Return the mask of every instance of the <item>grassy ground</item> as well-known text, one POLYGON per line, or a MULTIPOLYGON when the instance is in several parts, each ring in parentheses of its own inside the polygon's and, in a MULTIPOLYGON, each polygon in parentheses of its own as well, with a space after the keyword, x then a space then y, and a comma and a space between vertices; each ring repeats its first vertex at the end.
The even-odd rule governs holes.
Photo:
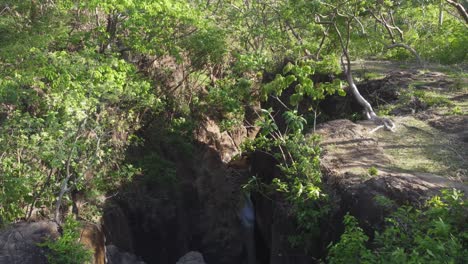
POLYGON ((430 126, 427 122, 418 119, 412 116, 396 117, 397 130, 393 133, 381 130, 372 135, 379 141, 386 154, 392 158, 392 165, 396 169, 407 171, 412 171, 425 172, 448 177, 458 180, 464 181, 468 171, 468 164, 466 159, 468 156, 468 149, 466 144, 460 141, 457 135, 450 134, 430 126))
POLYGON ((380 78, 395 71, 408 71, 412 73, 411 78, 399 88, 400 92, 400 98, 391 104, 383 105, 378 109, 379 114, 389 115, 396 123, 399 128, 393 134, 381 129, 372 136, 377 139, 387 155, 391 156, 393 168, 405 171, 414 171, 431 173, 467 182, 468 171, 468 73, 462 66, 451 67, 436 65, 428 65, 423 69, 416 69, 410 65, 387 62, 355 62, 355 68, 358 76, 364 79, 380 78), (416 109, 411 113, 405 115, 391 116, 392 111, 399 108, 408 107, 416 100, 423 105, 422 109, 416 109))

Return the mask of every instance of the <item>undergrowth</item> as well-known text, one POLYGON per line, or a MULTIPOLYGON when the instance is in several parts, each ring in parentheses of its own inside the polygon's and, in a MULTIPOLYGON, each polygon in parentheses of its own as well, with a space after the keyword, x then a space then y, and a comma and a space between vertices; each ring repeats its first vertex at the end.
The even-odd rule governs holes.
POLYGON ((412 206, 401 206, 386 219, 386 226, 382 232, 376 232, 374 241, 370 241, 368 236, 363 231, 355 217, 348 214, 344 219, 345 231, 338 242, 329 246, 329 254, 327 260, 329 264, 353 263, 468 263, 468 232, 466 226, 468 219, 466 201, 460 191, 454 190, 443 190, 440 196, 433 196, 421 210, 412 206))

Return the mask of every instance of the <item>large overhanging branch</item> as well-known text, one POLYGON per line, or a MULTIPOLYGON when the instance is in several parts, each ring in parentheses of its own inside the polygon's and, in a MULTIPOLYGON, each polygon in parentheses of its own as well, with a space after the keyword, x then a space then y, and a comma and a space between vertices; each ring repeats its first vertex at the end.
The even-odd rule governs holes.
POLYGON ((457 1, 450 0, 446 0, 446 2, 455 8, 457 8, 456 9, 461 17, 464 19, 465 23, 467 23, 468 25, 468 13, 462 4, 457 2, 457 1))
POLYGON ((423 62, 421 58, 415 49, 408 45, 403 43, 394 43, 390 45, 386 47, 385 46, 385 50, 396 48, 403 48, 409 51, 415 56, 417 60, 419 65, 423 65, 423 62))

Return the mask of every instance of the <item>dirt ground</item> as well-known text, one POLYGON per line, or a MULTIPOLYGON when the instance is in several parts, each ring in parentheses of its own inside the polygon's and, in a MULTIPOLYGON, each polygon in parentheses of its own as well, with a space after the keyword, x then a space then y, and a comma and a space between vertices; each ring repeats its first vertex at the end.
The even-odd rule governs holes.
POLYGON ((365 89, 377 84, 385 88, 375 92, 381 94, 393 90, 392 94, 393 98, 383 99, 379 106, 374 99, 373 104, 379 114, 387 116, 394 120, 397 128, 393 133, 382 129, 371 132, 376 126, 368 121, 358 121, 356 127, 349 127, 344 130, 327 131, 323 145, 325 150, 324 162, 342 173, 350 173, 366 178, 386 173, 407 173, 424 177, 441 176, 448 180, 466 185, 468 181, 468 76, 467 71, 459 67, 445 67, 437 65, 427 65, 422 69, 417 69, 415 65, 386 62, 370 62, 363 61, 353 63, 357 80, 367 84, 359 88, 365 89))

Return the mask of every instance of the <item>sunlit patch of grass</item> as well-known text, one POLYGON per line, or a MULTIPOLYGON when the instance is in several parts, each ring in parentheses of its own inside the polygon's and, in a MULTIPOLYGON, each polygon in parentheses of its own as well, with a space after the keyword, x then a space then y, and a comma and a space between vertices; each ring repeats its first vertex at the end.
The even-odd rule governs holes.
POLYGON ((448 99, 447 95, 433 91, 421 90, 414 89, 426 82, 414 82, 409 85, 407 90, 403 91, 400 97, 399 104, 407 104, 416 97, 423 103, 425 103, 428 107, 437 106, 452 106, 455 104, 448 99))
POLYGON ((450 86, 450 90, 455 91, 464 91, 464 92, 468 91, 468 74, 464 73, 465 76, 461 75, 456 75, 453 79, 454 83, 450 86))
POLYGON ((370 80, 381 79, 385 77, 386 75, 381 73, 371 72, 367 72, 363 74, 365 75, 363 76, 365 80, 370 80))
POLYGON ((430 126, 427 123, 410 116, 400 118, 397 122, 399 127, 395 133, 389 133, 385 131, 380 131, 374 134, 383 146, 386 154, 392 157, 394 167, 402 170, 424 172, 451 177, 458 177, 457 172, 460 169, 467 170, 468 166, 461 157, 468 157, 468 150, 461 145, 456 143, 455 139, 448 135, 430 126))
POLYGON ((399 105, 397 104, 386 104, 388 105, 383 105, 379 106, 377 110, 377 114, 380 116, 389 116, 392 110, 393 110, 399 105))
POLYGON ((441 94, 434 92, 430 91, 426 91, 418 90, 417 91, 413 91, 413 95, 418 98, 423 102, 427 104, 429 107, 434 106, 452 106, 453 104, 447 97, 441 94))
POLYGON ((460 106, 456 106, 452 108, 449 112, 449 114, 454 115, 462 115, 464 114, 462 108, 460 106))

